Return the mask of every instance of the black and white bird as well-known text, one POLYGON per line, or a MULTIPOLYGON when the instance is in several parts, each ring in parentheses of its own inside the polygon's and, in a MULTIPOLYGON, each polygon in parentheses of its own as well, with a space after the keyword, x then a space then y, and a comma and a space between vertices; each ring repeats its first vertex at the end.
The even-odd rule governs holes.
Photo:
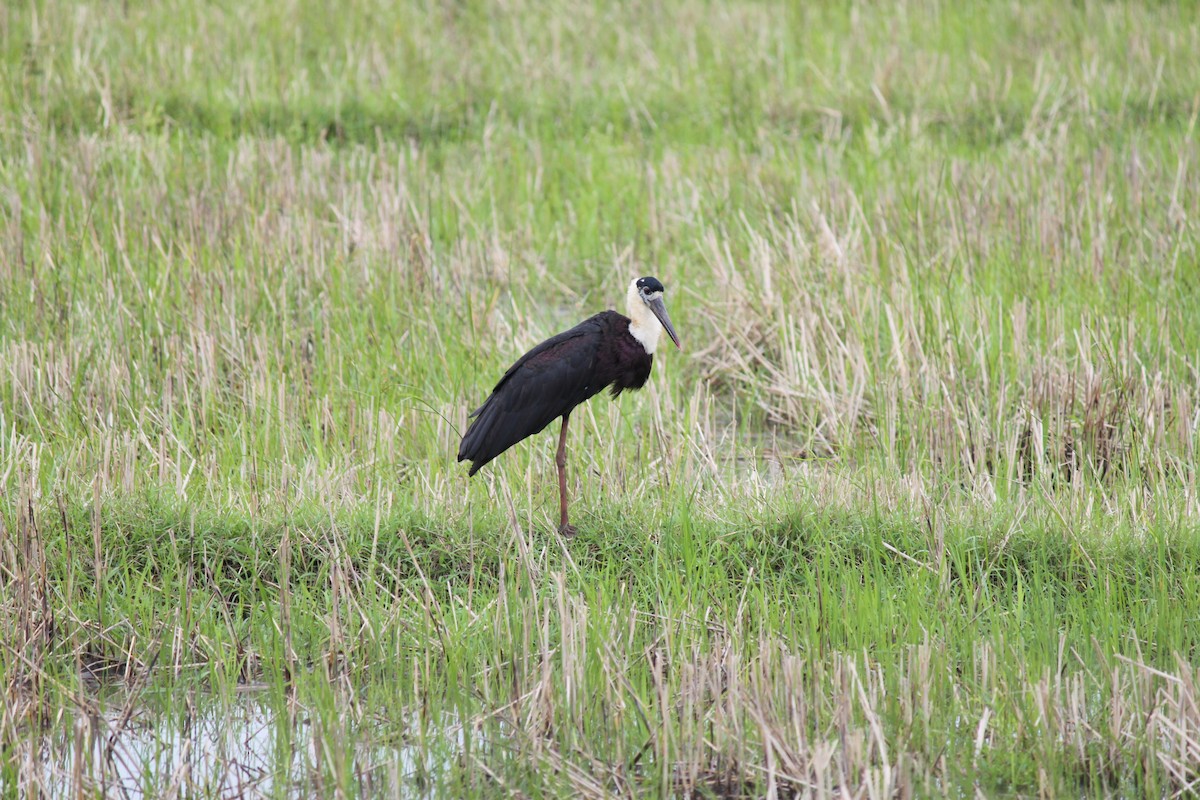
POLYGON ((469 476, 516 443, 541 431, 557 417, 562 419, 557 455, 561 519, 559 531, 564 535, 573 535, 576 529, 569 524, 566 479, 566 439, 569 416, 577 406, 610 386, 614 398, 627 389, 640 389, 648 379, 660 335, 664 330, 678 348, 682 348, 663 302, 664 285, 654 277, 640 277, 631 282, 627 293, 628 317, 608 309, 535 346, 512 365, 496 385, 488 399, 470 415, 475 418, 461 441, 457 459, 472 461, 469 476))

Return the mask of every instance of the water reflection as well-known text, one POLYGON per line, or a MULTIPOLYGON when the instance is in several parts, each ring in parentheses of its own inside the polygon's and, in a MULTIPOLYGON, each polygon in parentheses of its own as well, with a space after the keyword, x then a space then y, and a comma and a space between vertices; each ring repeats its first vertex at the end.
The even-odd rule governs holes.
POLYGON ((26 741, 17 771, 18 787, 0 776, 0 794, 57 798, 88 796, 143 798, 204 796, 226 798, 307 797, 332 793, 335 784, 350 785, 356 794, 408 797, 421 793, 415 776, 429 774, 450 762, 462 748, 462 730, 455 724, 439 724, 425 748, 417 719, 405 726, 412 734, 377 737, 338 714, 332 724, 323 724, 305 712, 279 713, 266 703, 265 692, 239 694, 233 703, 179 703, 174 710, 155 710, 148 705, 104 704, 99 714, 79 714, 52 735, 26 741))

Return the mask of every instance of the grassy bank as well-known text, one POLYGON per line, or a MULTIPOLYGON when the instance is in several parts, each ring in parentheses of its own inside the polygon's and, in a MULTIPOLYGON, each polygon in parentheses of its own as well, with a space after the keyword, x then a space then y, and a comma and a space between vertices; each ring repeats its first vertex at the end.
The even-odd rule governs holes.
MULTIPOLYGON (((492 795, 986 794, 1176 793, 1196 780, 1197 437, 1200 343, 1197 249, 1200 28, 1183 6, 901 3, 892 7, 669 3, 354 4, 334 19, 312 3, 222 5, 37 3, 0 10, 0 671, 7 691, 0 787, 99 787, 130 760, 133 732, 183 730, 191 719, 235 720, 247 693, 266 711, 272 744, 254 793, 492 795), (646 390, 576 412, 569 466, 579 538, 557 538, 552 435, 521 445, 469 482, 453 457, 467 417, 509 363, 537 341, 619 300, 636 274, 661 277, 685 351, 661 354, 646 390)), ((151 792, 237 793, 225 784, 155 756, 143 783, 151 792)))

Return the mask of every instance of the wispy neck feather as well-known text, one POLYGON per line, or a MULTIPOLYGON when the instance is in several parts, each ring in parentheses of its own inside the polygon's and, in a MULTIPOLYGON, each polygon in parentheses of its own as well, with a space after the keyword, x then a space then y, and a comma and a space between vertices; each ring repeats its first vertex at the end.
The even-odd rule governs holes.
POLYGON ((630 328, 631 335, 641 343, 647 353, 652 355, 655 351, 662 328, 661 324, 643 301, 638 292, 636 281, 630 284, 627 294, 627 306, 631 321, 630 328))

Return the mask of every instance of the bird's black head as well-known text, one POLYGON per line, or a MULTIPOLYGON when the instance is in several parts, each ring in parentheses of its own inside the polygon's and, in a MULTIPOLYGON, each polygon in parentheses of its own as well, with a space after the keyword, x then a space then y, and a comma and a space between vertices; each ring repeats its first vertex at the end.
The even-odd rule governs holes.
POLYGON ((635 280, 630 288, 628 299, 632 321, 631 331, 646 347, 648 352, 652 354, 657 340, 657 325, 651 325, 655 317, 676 345, 680 348, 680 343, 672 325, 663 300, 664 286, 657 278, 646 276, 635 280), (650 324, 655 330, 652 335, 644 333, 650 324))
POLYGON ((639 293, 644 297, 648 297, 658 293, 664 293, 664 285, 656 278, 647 276, 638 279, 636 283, 639 293))

